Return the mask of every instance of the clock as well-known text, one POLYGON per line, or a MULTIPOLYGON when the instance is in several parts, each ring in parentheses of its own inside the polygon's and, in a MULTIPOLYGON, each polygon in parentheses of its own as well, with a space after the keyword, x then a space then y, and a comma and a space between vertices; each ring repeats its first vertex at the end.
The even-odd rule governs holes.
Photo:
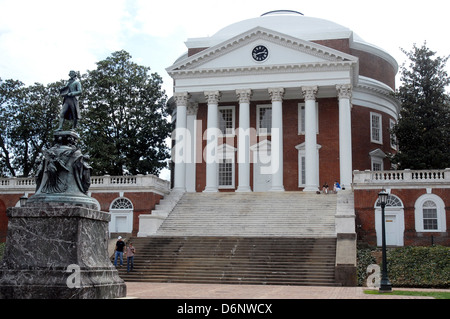
POLYGON ((267 48, 263 45, 257 45, 252 51, 252 56, 255 61, 260 62, 261 62, 267 59, 268 58, 269 52, 267 48))

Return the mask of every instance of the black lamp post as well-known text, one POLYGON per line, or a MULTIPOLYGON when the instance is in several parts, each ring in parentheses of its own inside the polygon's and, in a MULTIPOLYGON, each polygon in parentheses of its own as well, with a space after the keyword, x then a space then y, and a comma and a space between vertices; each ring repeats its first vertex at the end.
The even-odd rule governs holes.
POLYGON ((382 214, 382 265, 383 263, 379 292, 392 292, 392 286, 388 278, 387 266, 386 249, 386 244, 385 221, 385 208, 388 198, 388 194, 383 188, 382 191, 378 194, 379 200, 381 206, 382 214))

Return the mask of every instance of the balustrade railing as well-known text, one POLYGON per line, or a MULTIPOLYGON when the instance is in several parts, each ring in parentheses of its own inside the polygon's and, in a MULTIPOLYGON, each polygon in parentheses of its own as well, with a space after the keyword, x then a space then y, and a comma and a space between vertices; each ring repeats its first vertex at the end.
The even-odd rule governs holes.
MULTIPOLYGON (((164 192, 170 190, 170 182, 159 178, 153 175, 116 176, 104 175, 106 176, 91 176, 91 182, 90 191, 110 189, 117 190, 119 187, 125 191, 129 188, 137 189, 137 187, 146 188, 154 188, 164 192)), ((36 186, 35 180, 33 177, 25 178, 15 178, 0 178, 0 192, 16 191, 30 192, 34 191, 36 186)))
POLYGON ((404 170, 398 171, 394 170, 390 171, 354 171, 353 186, 355 187, 365 185, 396 185, 406 184, 411 185, 430 185, 435 184, 439 185, 444 184, 450 184, 450 169, 446 169, 442 170, 404 170))

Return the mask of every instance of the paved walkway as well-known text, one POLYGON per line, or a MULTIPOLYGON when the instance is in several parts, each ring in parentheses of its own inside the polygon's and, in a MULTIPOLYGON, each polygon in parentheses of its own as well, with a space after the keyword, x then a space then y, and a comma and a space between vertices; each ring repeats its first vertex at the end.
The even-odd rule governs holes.
MULTIPOLYGON (((127 288, 127 298, 150 299, 430 299, 429 297, 407 296, 383 295, 370 295, 363 292, 367 288, 359 287, 340 287, 278 286, 256 285, 231 285, 209 284, 189 284, 167 283, 148 283, 126 282, 127 288)), ((407 289, 395 288, 393 290, 414 290, 431 291, 426 289, 407 289)), ((440 290, 449 292, 450 290, 440 290)))

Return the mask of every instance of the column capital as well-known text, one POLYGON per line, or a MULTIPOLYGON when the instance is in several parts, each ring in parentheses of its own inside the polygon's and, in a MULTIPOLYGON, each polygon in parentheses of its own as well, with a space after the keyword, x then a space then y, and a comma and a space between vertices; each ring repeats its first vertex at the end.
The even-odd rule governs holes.
POLYGON ((238 89, 237 91, 236 89, 236 94, 239 101, 239 103, 250 103, 250 100, 252 96, 252 90, 248 89, 238 89))
POLYGON ((352 96, 352 85, 350 84, 347 84, 343 85, 336 85, 336 88, 338 92, 338 98, 341 99, 341 98, 346 99, 350 99, 352 96))
POLYGON ((273 103, 274 102, 278 101, 279 102, 283 100, 285 90, 283 89, 285 88, 269 88, 268 91, 271 97, 273 103))
POLYGON ((221 97, 221 95, 220 91, 205 91, 204 94, 208 104, 218 104, 219 101, 221 97))
POLYGON ((188 105, 188 101, 190 97, 190 94, 187 92, 175 92, 173 96, 176 102, 176 105, 179 106, 186 106, 188 105))
POLYGON ((187 106, 187 115, 197 115, 198 109, 199 107, 197 102, 189 102, 187 106))
POLYGON ((316 100, 316 96, 318 91, 318 86, 304 86, 306 87, 301 87, 303 98, 304 96, 305 101, 308 100, 316 100))

